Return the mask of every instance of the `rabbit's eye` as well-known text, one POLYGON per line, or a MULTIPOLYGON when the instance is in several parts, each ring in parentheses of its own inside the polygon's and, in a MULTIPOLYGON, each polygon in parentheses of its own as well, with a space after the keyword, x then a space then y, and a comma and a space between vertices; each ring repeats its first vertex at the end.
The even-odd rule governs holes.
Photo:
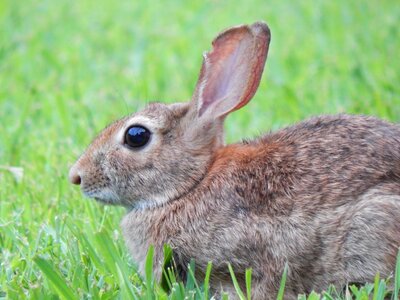
POLYGON ((150 138, 151 134, 149 130, 141 126, 133 126, 129 127, 125 134, 125 138, 124 143, 130 147, 134 148, 138 148, 143 146, 147 144, 150 138))

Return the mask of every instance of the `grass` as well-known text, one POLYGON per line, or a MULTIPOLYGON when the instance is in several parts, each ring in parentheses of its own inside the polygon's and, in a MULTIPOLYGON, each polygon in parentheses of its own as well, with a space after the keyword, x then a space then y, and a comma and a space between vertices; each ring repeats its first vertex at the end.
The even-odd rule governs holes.
MULTIPOLYGON (((210 48, 210 40, 222 29, 231 25, 266 20, 272 29, 272 43, 265 73, 257 96, 247 107, 228 118, 226 128, 228 142, 255 136, 264 131, 276 129, 316 114, 344 112, 368 114, 394 121, 400 121, 400 61, 398 57, 400 46, 400 6, 394 1, 272 1, 250 0, 245 2, 201 1, 172 1, 166 2, 86 0, 82 1, 53 0, 31 1, 0 0, 0 298, 19 299, 111 299, 143 298, 198 299, 210 297, 207 277, 204 283, 188 280, 185 284, 176 280, 172 271, 168 271, 170 296, 153 280, 150 272, 142 279, 135 273, 135 264, 130 259, 119 230, 119 223, 124 211, 120 208, 103 206, 83 198, 78 190, 67 182, 68 168, 98 131, 111 121, 139 108, 151 100, 172 101, 189 99, 198 75, 203 51, 210 48)), ((350 286, 346 294, 340 296, 331 289, 321 296, 327 299, 349 299, 351 293, 356 299, 381 299, 388 289, 387 282, 378 278, 376 282, 360 288, 350 286)), ((312 294, 307 299, 319 299, 320 295, 312 294)), ((240 293, 247 298, 247 290, 240 293)), ((396 274, 398 288, 400 275, 396 274)))

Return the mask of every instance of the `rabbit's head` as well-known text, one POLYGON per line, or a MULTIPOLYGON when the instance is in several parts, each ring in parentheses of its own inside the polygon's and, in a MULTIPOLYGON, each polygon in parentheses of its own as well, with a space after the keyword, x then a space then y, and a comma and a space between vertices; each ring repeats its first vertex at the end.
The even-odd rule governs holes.
POLYGON ((80 184, 85 195, 110 204, 118 204, 135 208, 144 208, 160 205, 187 193, 206 176, 207 170, 217 149, 223 146, 223 121, 226 115, 248 103, 258 88, 268 51, 270 33, 266 24, 258 22, 250 26, 245 25, 231 28, 218 35, 213 42, 213 49, 205 54, 198 82, 192 100, 187 103, 166 104, 156 103, 149 104, 145 109, 115 122, 101 132, 70 170, 70 181, 75 184, 80 184))

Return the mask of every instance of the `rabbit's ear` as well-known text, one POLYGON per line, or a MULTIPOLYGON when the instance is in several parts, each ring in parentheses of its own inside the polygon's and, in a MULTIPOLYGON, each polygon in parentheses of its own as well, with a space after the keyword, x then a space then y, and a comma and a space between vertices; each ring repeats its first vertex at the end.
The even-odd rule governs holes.
POLYGON ((270 32, 268 26, 264 23, 258 22, 249 26, 245 25, 230 28, 218 35, 212 43, 213 47, 211 51, 203 54, 203 63, 200 74, 192 101, 192 105, 196 105, 198 117, 206 115, 213 119, 226 116, 229 113, 240 108, 248 103, 255 93, 259 85, 268 51, 270 39, 270 32))

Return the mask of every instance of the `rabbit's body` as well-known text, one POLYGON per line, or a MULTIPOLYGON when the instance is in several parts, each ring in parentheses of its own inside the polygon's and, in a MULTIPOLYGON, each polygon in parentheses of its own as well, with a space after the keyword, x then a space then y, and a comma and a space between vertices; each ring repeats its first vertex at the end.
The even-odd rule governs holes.
POLYGON ((226 263, 231 263, 243 289, 245 268, 253 268, 252 287, 253 299, 275 298, 284 266, 289 263, 286 298, 295 298, 297 293, 325 289, 331 282, 339 287, 349 282, 370 282, 378 271, 386 277, 394 270, 395 258, 400 242, 400 127, 371 117, 339 115, 315 118, 264 136, 256 140, 225 146, 223 140, 223 121, 227 114, 240 108, 250 101, 258 87, 268 50, 270 35, 268 27, 261 22, 248 26, 233 27, 220 34, 213 42, 213 50, 205 54, 200 76, 192 100, 187 103, 166 104, 155 103, 149 105, 143 110, 113 123, 100 134, 70 170, 71 183, 79 184, 86 195, 106 203, 124 205, 129 211, 122 221, 122 228, 133 257, 143 272, 145 258, 149 245, 155 246, 155 260, 154 271, 157 278, 161 277, 162 250, 165 243, 170 244, 174 250, 175 261, 180 272, 184 273, 191 258, 195 258, 199 279, 208 262, 213 261, 211 286, 218 294, 222 289, 231 295, 235 294, 226 263))
POLYGON ((342 115, 316 118, 265 136, 257 140, 227 146, 218 150, 210 165, 206 176, 186 194, 161 207, 148 210, 134 210, 127 214, 122 223, 124 234, 135 261, 143 263, 149 245, 155 245, 158 273, 161 269, 163 243, 168 243, 173 247, 177 266, 184 270, 192 257, 203 271, 209 260, 213 262, 214 282, 221 284, 224 290, 234 290, 226 266, 228 262, 233 264, 243 288, 245 268, 253 267, 253 286, 256 299, 278 290, 282 271, 286 260, 290 267, 287 290, 297 293, 324 289, 330 283, 340 286, 350 282, 372 282, 377 271, 386 276, 392 272, 400 242, 400 127, 373 118, 342 115))

